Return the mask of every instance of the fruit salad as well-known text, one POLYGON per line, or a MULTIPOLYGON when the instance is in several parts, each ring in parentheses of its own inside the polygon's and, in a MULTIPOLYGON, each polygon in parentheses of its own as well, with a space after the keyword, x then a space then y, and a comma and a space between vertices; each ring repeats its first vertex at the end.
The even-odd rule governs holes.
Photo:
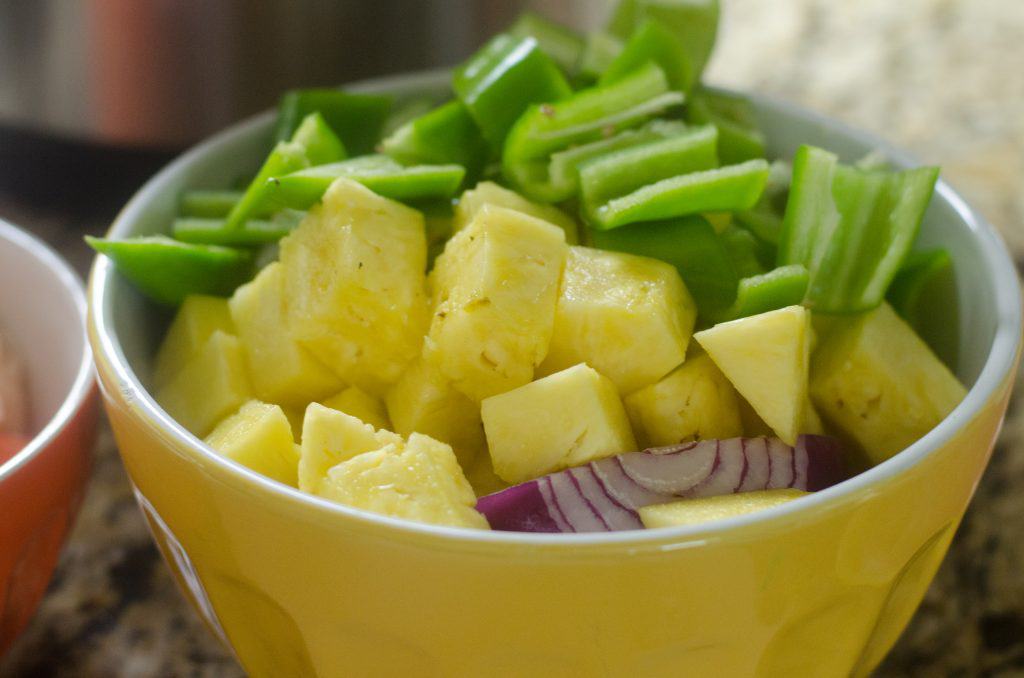
POLYGON ((0 464, 12 457, 27 444, 29 429, 29 406, 27 396, 27 380, 23 365, 10 342, 0 332, 0 464))
POLYGON ((446 95, 399 98, 326 89, 289 91, 279 104, 274 143, 246 186, 197 186, 180 196, 180 214, 162 235, 92 242, 145 296, 175 310, 147 378, 157 403, 218 454, 276 481, 330 501, 400 519, 462 528, 564 533, 627 530, 698 524, 798 500, 898 454, 944 419, 966 395, 957 377, 952 259, 946 251, 914 248, 939 169, 895 169, 875 154, 852 164, 824 148, 804 146, 792 157, 774 157, 746 99, 705 86, 701 76, 717 32, 718 3, 623 0, 604 30, 583 36, 535 15, 525 15, 454 70, 446 95))

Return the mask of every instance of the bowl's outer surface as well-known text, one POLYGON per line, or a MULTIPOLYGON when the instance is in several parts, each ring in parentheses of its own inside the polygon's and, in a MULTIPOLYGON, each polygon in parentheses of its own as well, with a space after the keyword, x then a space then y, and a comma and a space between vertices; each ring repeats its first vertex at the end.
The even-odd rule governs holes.
MULTIPOLYGON (((158 409, 131 370, 145 374, 159 326, 140 299, 101 261, 94 269, 90 293, 90 332, 109 414, 124 461, 156 540, 192 603, 253 676, 345 675, 492 676, 863 675, 879 662, 908 621, 945 553, 990 454, 1006 407, 1019 346, 1020 303, 1016 277, 998 237, 943 184, 930 209, 922 241, 947 243, 956 258, 963 311, 961 378, 975 385, 966 401, 939 427, 902 454, 857 478, 793 504, 711 527, 563 537, 468 532, 407 524, 324 502, 278 486, 212 454, 158 409)), ((220 135, 162 172, 128 205, 112 229, 117 237, 165 229, 173 213, 178 190, 186 186, 218 186, 254 167, 265 148, 269 118, 263 117, 220 135)), ((856 157, 874 141, 805 111, 755 97, 762 124, 782 157, 804 140, 856 157)), ((445 82, 437 75, 385 82, 383 87, 398 92, 432 90, 445 82)))
MULTIPOLYGON (((49 391, 49 400, 40 431, 24 450, 0 467, 0 656, 4 653, 29 620, 46 589, 65 537, 70 529, 82 499, 89 470, 98 412, 98 396, 84 330, 85 302, 81 284, 71 269, 44 245, 0 221, 0 266, 9 266, 16 257, 18 271, 0 271, 0 293, 32 295, 3 299, 7 328, 31 353, 26 356, 37 397, 40 391, 49 391), (4 277, 17 278, 18 286, 10 287, 4 277)), ((48 398, 35 398, 37 407, 48 398)))

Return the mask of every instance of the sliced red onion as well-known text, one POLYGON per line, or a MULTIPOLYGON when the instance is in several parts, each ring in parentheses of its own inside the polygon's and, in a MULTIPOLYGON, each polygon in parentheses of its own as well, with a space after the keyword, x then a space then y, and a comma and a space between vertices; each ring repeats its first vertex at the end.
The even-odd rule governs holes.
POLYGON ((776 438, 739 438, 703 441, 619 455, 535 479, 478 499, 477 509, 487 517, 492 529, 531 532, 600 532, 642 528, 636 509, 649 505, 668 502, 678 498, 692 498, 761 490, 790 488, 813 491, 835 484, 845 477, 840 444, 834 437, 801 435, 793 448, 776 438))

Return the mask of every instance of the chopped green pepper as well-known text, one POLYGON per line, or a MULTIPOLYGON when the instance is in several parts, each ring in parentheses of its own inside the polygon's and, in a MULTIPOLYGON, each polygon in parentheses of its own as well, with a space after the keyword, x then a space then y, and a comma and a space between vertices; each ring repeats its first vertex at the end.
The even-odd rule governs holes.
POLYGON ((474 175, 479 172, 487 156, 487 146, 478 128, 466 108, 458 101, 451 101, 408 122, 383 141, 380 149, 389 156, 404 164, 458 164, 466 167, 468 172, 474 175))
POLYGON ((466 107, 486 138, 495 149, 500 149, 506 135, 513 124, 529 105, 540 102, 554 102, 568 97, 573 91, 556 64, 541 49, 536 40, 530 37, 518 38, 508 34, 499 34, 492 39, 463 65, 456 69, 453 78, 453 87, 459 99, 466 107))
POLYGON ((628 39, 637 27, 649 18, 659 21, 677 35, 687 51, 692 68, 692 78, 694 82, 698 81, 711 53, 715 41, 720 11, 718 0, 621 0, 612 15, 607 29, 611 34, 623 40, 628 39))
POLYGON ((120 272, 148 297, 163 305, 178 306, 189 294, 205 294, 217 296, 228 296, 240 285, 247 281, 253 272, 253 257, 250 252, 220 246, 188 244, 163 236, 140 237, 127 240, 109 240, 86 236, 86 241, 96 251, 109 257, 120 272))
POLYGON ((210 190, 201 189, 187 191, 182 194, 179 210, 182 215, 189 217, 212 218, 221 218, 226 216, 243 195, 243 191, 225 190, 210 190))
POLYGON ((622 50, 604 71, 599 80, 599 84, 606 84, 617 81, 637 68, 649 62, 654 62, 664 71, 671 87, 679 91, 688 92, 694 84, 694 72, 687 53, 678 35, 656 20, 647 19, 638 26, 622 50))
POLYGON ((959 343, 959 307, 953 262, 948 250, 940 248, 925 251, 911 252, 895 277, 886 296, 895 311, 905 319, 930 346, 945 364, 952 367, 957 364, 959 343))
POLYGON ((839 164, 837 156, 819 148, 803 145, 794 158, 792 185, 780 240, 779 265, 798 263, 805 265, 810 273, 810 283, 805 303, 814 310, 826 313, 850 313, 870 310, 880 303, 915 239, 938 176, 938 168, 926 167, 903 171, 866 171, 839 164))
MULTIPOLYGON (((778 246, 789 190, 792 168, 789 163, 782 161, 773 161, 769 168, 769 173, 764 192, 756 205, 748 210, 737 211, 734 216, 736 223, 750 231, 762 242, 774 248, 778 246)), ((774 254, 771 261, 776 260, 774 254)))
POLYGON ((513 25, 509 28, 508 33, 517 38, 531 37, 537 42, 543 52, 549 56, 567 73, 574 72, 584 48, 584 39, 578 34, 566 27, 552 21, 533 12, 525 12, 519 16, 513 25))
POLYGON ((418 97, 397 104, 392 112, 387 118, 382 128, 382 137, 386 138, 405 125, 415 119, 428 113, 437 107, 437 102, 433 99, 425 97, 418 97))
POLYGON ((759 314, 793 305, 800 304, 806 293, 809 277, 807 269, 800 265, 792 265, 777 268, 768 272, 745 277, 740 280, 735 300, 731 306, 715 316, 714 322, 722 322, 759 314))
POLYGON ((599 205, 585 205, 587 216, 595 228, 610 229, 635 222, 648 221, 705 212, 746 210, 756 204, 764 188, 768 173, 768 163, 763 160, 752 160, 741 164, 684 174, 644 186, 631 193, 599 205))
POLYGON ((272 219, 249 219, 239 228, 230 229, 226 227, 226 221, 222 219, 189 217, 176 219, 172 226, 172 232, 175 239, 187 243, 245 247, 258 246, 279 240, 296 227, 306 213, 298 211, 285 209, 275 214, 272 219))
POLYGON ((719 130, 718 152, 723 164, 733 164, 752 159, 765 157, 766 149, 766 141, 762 132, 757 129, 748 102, 741 97, 702 90, 690 98, 686 111, 687 121, 696 124, 714 124, 719 130))
POLYGON ((383 95, 354 94, 335 89, 304 89, 290 91, 284 94, 279 102, 275 139, 280 142, 291 139, 299 125, 310 113, 319 112, 329 126, 340 139, 350 154, 357 155, 371 152, 381 135, 381 131, 392 106, 392 97, 383 95))
POLYGON ((731 223, 718 234, 729 253, 738 277, 745 278, 762 274, 767 270, 763 262, 767 257, 762 244, 748 231, 731 223))
POLYGON ((589 82, 596 82, 608 67, 622 51, 623 45, 621 40, 605 32, 595 32, 587 35, 577 70, 579 77, 589 82))

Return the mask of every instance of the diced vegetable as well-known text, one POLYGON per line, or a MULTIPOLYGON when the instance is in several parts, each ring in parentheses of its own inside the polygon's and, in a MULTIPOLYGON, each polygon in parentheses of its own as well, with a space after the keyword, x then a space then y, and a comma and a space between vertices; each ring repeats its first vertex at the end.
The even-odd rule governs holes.
POLYGON ((677 498, 695 498, 782 488, 814 491, 831 486, 845 478, 840 444, 835 439, 821 436, 801 436, 793 448, 775 438, 737 438, 696 442, 619 455, 541 477, 479 499, 476 507, 487 519, 492 529, 531 532, 588 532, 636 529, 643 527, 637 510, 647 506, 665 503, 677 498))
POLYGON ((623 48, 602 73, 599 84, 615 82, 634 70, 650 62, 656 63, 665 73, 672 88, 687 93, 695 82, 695 73, 688 54, 678 34, 656 20, 646 19, 635 29, 623 48))
POLYGON ((867 171, 839 164, 837 156, 819 148, 802 146, 794 159, 792 187, 779 248, 779 264, 803 264, 809 270, 810 280, 806 303, 815 310, 828 313, 846 313, 870 310, 879 304, 913 244, 938 175, 938 168, 926 167, 897 172, 867 171))
POLYGON ((268 477, 293 487, 297 486, 297 475, 299 452, 294 440, 290 424, 282 409, 276 405, 252 400, 243 405, 236 413, 223 420, 204 440, 208 445, 224 456, 268 477))
POLYGON ((263 245, 277 241, 292 231, 305 216, 304 212, 286 209, 276 213, 271 220, 253 219, 246 220, 239 228, 228 228, 225 219, 201 218, 193 217, 176 219, 172 226, 172 232, 175 239, 182 242, 194 244, 217 245, 239 247, 251 247, 263 245))
POLYGON ((689 526, 749 514, 780 505, 807 495, 804 491, 793 489, 778 489, 685 500, 640 508, 638 512, 644 527, 651 529, 662 527, 689 526))
POLYGON ((939 248, 925 251, 910 253, 888 290, 887 299, 897 313, 903 317, 946 365, 957 365, 959 350, 959 309, 953 260, 947 250, 939 248))
POLYGON ((791 265, 777 268, 765 273, 752 276, 740 280, 736 298, 733 304, 716 316, 718 322, 747 317, 798 304, 802 301, 806 293, 809 277, 806 269, 800 265, 791 265))
POLYGON ((718 154, 724 164, 734 164, 753 159, 765 157, 766 140, 763 134, 757 128, 747 101, 741 97, 704 90, 691 96, 687 106, 687 120, 695 124, 713 124, 718 130, 718 154))
POLYGON ((487 157, 487 147, 479 129, 464 105, 458 101, 451 101, 407 122, 381 142, 381 151, 401 163, 408 165, 424 164, 443 165, 457 164, 465 167, 469 173, 475 175, 480 171, 487 157))
POLYGON ((311 113, 319 113, 353 156, 371 152, 380 138, 382 127, 392 107, 392 97, 385 95, 354 94, 335 89, 306 89, 289 91, 283 95, 279 104, 275 137, 278 142, 291 139, 301 122, 311 113))
POLYGON ((149 236, 123 240, 108 240, 86 236, 86 241, 95 251, 110 257, 119 271, 147 296, 159 303, 170 306, 178 306, 190 294, 204 294, 218 296, 229 296, 237 286, 248 280, 252 273, 253 258, 250 252, 219 246, 190 244, 179 242, 165 236, 149 236))
POLYGON ((582 36, 563 26, 533 12, 523 12, 508 30, 509 34, 517 38, 533 38, 537 43, 542 51, 550 57, 567 73, 573 73, 580 59, 584 46, 584 40, 582 36))
POLYGON ((214 332, 219 330, 227 334, 234 334, 235 330, 230 315, 227 298, 203 295, 190 295, 184 299, 166 333, 154 360, 154 368, 152 378, 152 386, 157 389, 163 386, 189 362, 200 350, 214 332))
POLYGON ((718 0, 620 0, 608 25, 607 31, 625 41, 644 21, 651 19, 659 21, 676 35, 687 50, 692 68, 692 81, 697 82, 711 53, 715 41, 720 10, 718 0))
POLYGON ((769 167, 769 175, 762 197, 753 208, 734 213, 736 223, 753 233, 760 241, 776 249, 780 239, 792 171, 791 165, 783 161, 773 161, 769 167))
POLYGON ((586 35, 584 46, 576 69, 582 79, 593 82, 598 80, 602 74, 621 52, 623 48, 623 42, 619 39, 606 32, 598 31, 586 35))
POLYGON ((438 102, 435 98, 426 96, 420 96, 394 103, 392 112, 387 116, 381 132, 382 136, 386 139, 408 123, 430 112, 438 107, 438 102))
MULTIPOLYGON (((745 229, 735 226, 730 220, 729 224, 719 232, 719 236, 733 264, 734 269, 740 278, 747 278, 765 273, 766 269, 762 261, 770 258, 773 262, 775 257, 769 257, 770 252, 755 236, 745 229)), ((795 303, 799 303, 802 299, 797 299, 795 303)))
MULTIPOLYGON (((8 453, 13 454, 15 444, 20 445, 18 436, 29 433, 29 404, 28 381, 23 362, 9 341, 0 334, 0 444, 3 444, 3 435, 16 436, 9 439, 6 445, 8 453)), ((5 460, 4 448, 0 446, 0 464, 5 460)))
POLYGON ((181 197, 180 208, 181 217, 194 217, 206 219, 216 219, 226 217, 233 207, 243 196, 243 191, 227 190, 210 190, 198 189, 184 192, 181 197))

